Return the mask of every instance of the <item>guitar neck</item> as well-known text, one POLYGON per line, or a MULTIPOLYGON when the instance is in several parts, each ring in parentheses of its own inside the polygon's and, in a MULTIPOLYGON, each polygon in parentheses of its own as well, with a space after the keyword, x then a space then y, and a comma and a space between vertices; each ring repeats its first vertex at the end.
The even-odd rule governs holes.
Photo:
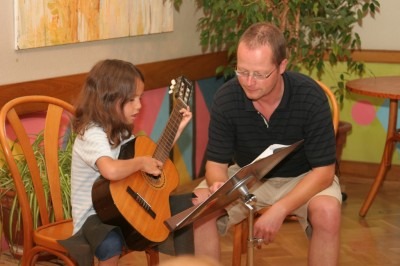
POLYGON ((182 115, 179 111, 183 108, 186 108, 187 106, 181 99, 177 99, 177 101, 173 109, 166 126, 157 144, 157 146, 152 157, 164 163, 169 157, 170 152, 174 143, 175 138, 180 124, 182 120, 182 115))

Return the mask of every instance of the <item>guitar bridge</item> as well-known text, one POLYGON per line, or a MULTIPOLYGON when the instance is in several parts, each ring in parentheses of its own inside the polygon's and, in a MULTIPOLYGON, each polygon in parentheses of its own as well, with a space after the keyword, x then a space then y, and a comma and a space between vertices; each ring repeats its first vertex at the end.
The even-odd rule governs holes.
POLYGON ((128 194, 146 211, 154 220, 156 218, 156 214, 152 209, 150 205, 150 204, 147 203, 145 199, 136 192, 130 187, 128 185, 127 190, 128 194))

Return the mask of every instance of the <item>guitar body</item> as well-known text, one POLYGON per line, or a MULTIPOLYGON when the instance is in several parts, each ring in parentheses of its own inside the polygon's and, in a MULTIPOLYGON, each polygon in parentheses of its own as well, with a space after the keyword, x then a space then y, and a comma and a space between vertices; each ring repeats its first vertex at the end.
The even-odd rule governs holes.
MULTIPOLYGON (((98 178, 92 188, 92 198, 95 210, 100 218, 104 223, 115 225, 121 228, 127 244, 131 250, 143 250, 150 246, 164 241, 169 236, 169 231, 163 222, 171 216, 169 202, 169 195, 177 186, 179 182, 179 178, 177 170, 171 160, 167 159, 164 163, 161 177, 154 177, 145 173, 140 171, 136 172, 124 179, 116 181, 111 181, 101 177, 98 178)), ((157 146, 151 139, 145 136, 139 136, 127 143, 122 148, 118 159, 128 159, 137 156, 152 156, 157 146)))

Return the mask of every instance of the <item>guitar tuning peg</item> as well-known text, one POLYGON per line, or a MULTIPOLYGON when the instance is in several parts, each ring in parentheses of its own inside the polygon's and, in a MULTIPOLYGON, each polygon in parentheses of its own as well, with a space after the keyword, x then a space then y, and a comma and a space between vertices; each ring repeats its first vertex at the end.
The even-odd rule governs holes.
POLYGON ((173 93, 174 86, 172 84, 169 88, 169 89, 168 93, 171 94, 173 93))
POLYGON ((171 85, 170 85, 168 93, 171 94, 172 94, 176 84, 176 80, 174 79, 171 80, 171 85))

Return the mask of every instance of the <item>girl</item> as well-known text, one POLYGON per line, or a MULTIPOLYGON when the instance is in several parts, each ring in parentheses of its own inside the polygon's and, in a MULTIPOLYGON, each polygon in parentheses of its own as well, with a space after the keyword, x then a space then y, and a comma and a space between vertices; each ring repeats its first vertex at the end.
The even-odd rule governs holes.
MULTIPOLYGON (((136 157, 126 160, 117 160, 121 145, 134 138, 131 133, 133 129, 134 122, 141 108, 141 99, 144 89, 144 78, 140 71, 131 63, 119 60, 105 60, 97 63, 89 73, 79 100, 76 105, 76 112, 72 127, 77 134, 73 149, 71 177, 72 205, 72 213, 74 226, 73 235, 69 240, 60 242, 70 251, 71 256, 76 259, 79 265, 91 265, 93 254, 99 259, 99 265, 116 265, 122 252, 124 243, 123 237, 118 227, 103 224, 97 216, 92 203, 91 192, 93 184, 99 175, 110 180, 117 180, 122 179, 137 171, 142 171, 152 175, 157 176, 161 174, 162 162, 150 157, 136 157), (86 247, 88 253, 83 254, 86 247)), ((175 142, 193 115, 188 108, 180 110, 183 117, 175 138, 175 142)))

